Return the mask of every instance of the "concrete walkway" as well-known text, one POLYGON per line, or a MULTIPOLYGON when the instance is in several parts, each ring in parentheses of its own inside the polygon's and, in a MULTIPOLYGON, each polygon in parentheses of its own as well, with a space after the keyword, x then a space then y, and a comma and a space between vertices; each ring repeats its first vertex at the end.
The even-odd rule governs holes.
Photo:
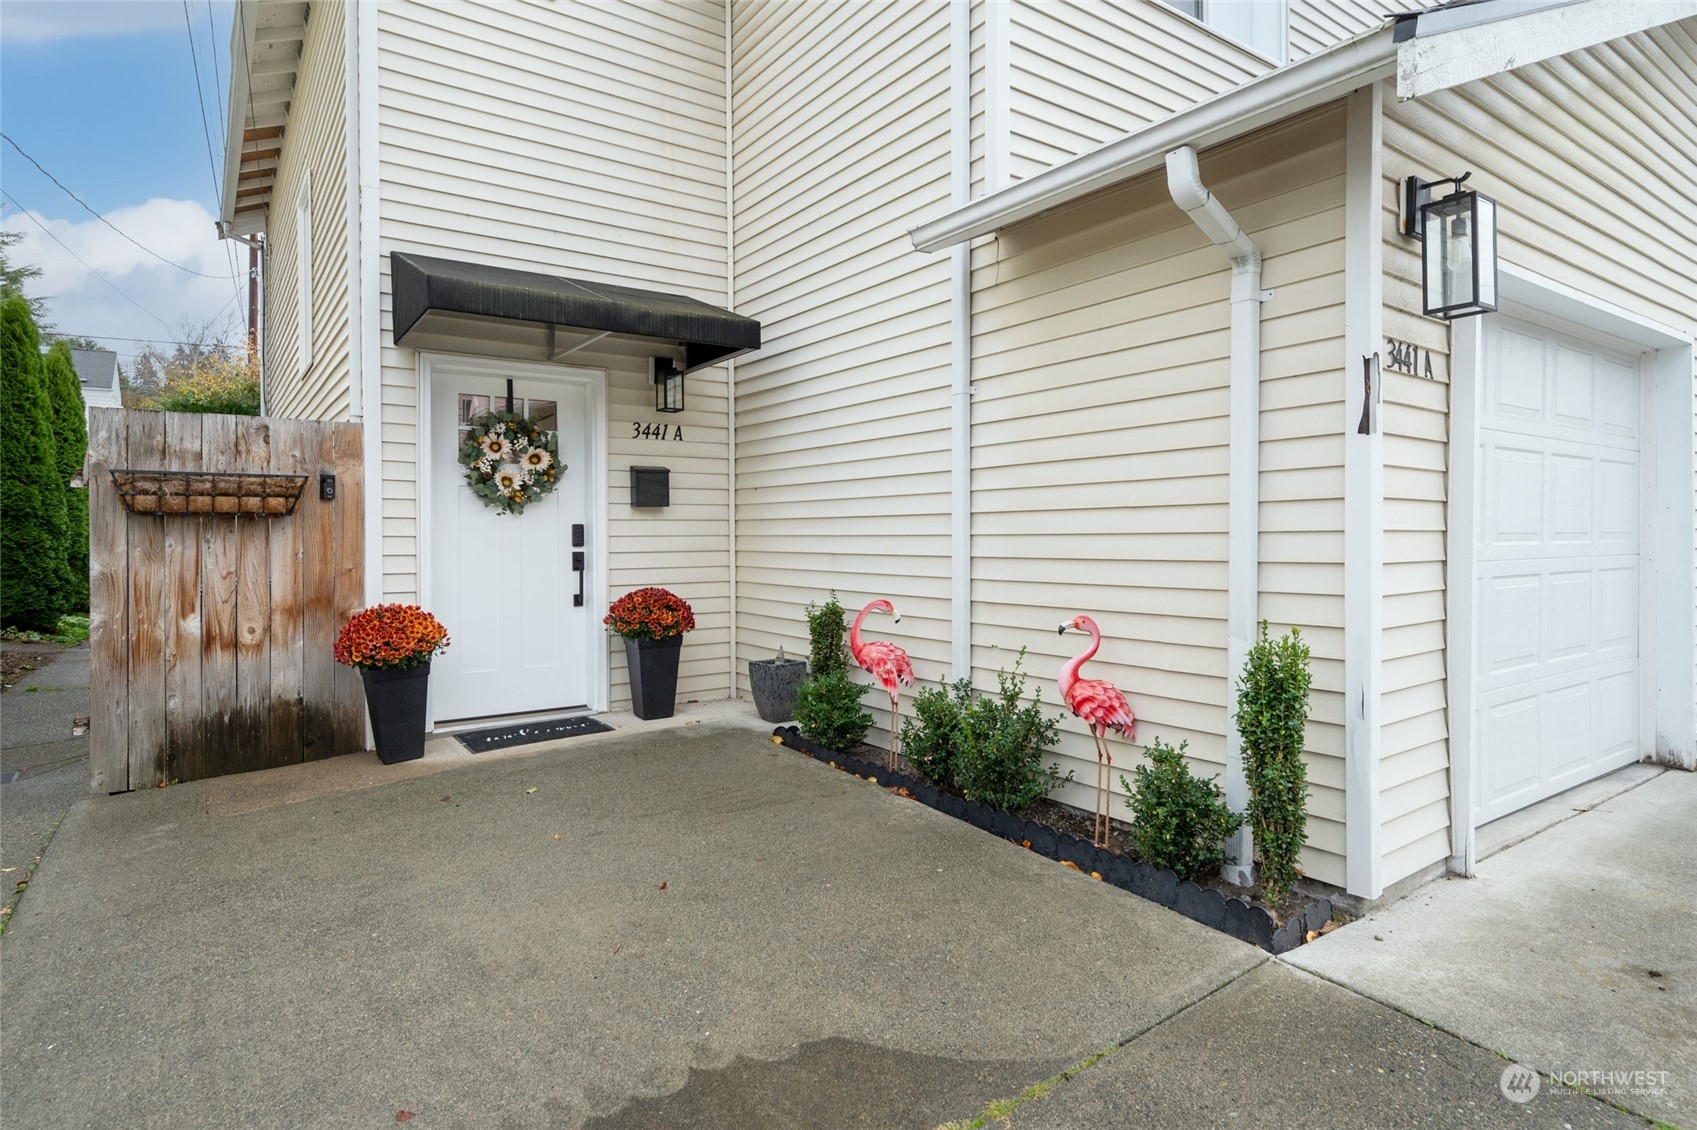
POLYGON ((73 722, 89 715, 89 650, 86 642, 57 654, 43 652, 45 663, 0 694, 0 850, 0 903, 11 909, 20 898, 17 883, 24 878, 61 819, 75 802, 88 796, 88 736, 74 732, 73 722))
POLYGON ((623 731, 496 759, 457 759, 444 747, 414 766, 380 767, 371 755, 75 803, 0 945, 5 998, 0 1063, 0 1121, 9 1126, 381 1126, 410 1111, 415 1127, 933 1127, 971 1119, 1107 1049, 1113 1052, 1037 1099, 995 1108, 1009 1125, 1641 1125, 1608 1105, 1573 1093, 1548 1093, 1521 1107, 1498 1093, 1503 1061, 1483 1049, 939 814, 772 744, 766 726, 737 716, 623 731))
POLYGON ((1697 1128, 1697 774, 1672 770, 1653 775, 1635 766, 1639 786, 1577 811, 1567 808, 1569 818, 1480 862, 1475 879, 1436 881, 1382 911, 1287 955, 1289 962, 1548 1074, 1557 1074, 1636 1112, 1673 1124, 1697 1128))

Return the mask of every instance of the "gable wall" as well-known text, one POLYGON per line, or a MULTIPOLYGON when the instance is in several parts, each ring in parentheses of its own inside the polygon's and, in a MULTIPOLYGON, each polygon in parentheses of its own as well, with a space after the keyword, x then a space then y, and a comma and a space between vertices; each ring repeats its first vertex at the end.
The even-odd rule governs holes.
MULTIPOLYGON (((735 362, 737 443, 738 679, 746 681, 746 660, 807 653, 805 607, 837 590, 845 607, 887 596, 903 614, 899 628, 880 618, 880 634, 898 633, 923 680, 942 678, 949 656, 949 259, 915 253, 906 232, 915 213, 945 206, 949 190, 949 12, 946 5, 812 5, 756 2, 733 5, 733 97, 735 149, 736 308, 763 321, 763 348, 735 362)), ((888 699, 876 692, 865 699, 885 740, 888 699)))
POLYGON ((266 410, 271 415, 324 420, 347 420, 350 409, 350 350, 352 319, 349 279, 348 185, 344 100, 346 88, 346 23, 341 5, 316 2, 308 6, 306 30, 269 213, 264 284, 266 410), (311 216, 311 355, 303 368, 299 348, 297 203, 303 190, 308 194, 311 216))
MULTIPOLYGON (((387 598, 420 600, 420 418, 416 350, 393 345, 388 253, 401 250, 681 293, 721 306, 726 303, 725 9, 720 0, 691 0, 658 6, 627 2, 581 5, 530 2, 384 5, 379 9, 383 455, 383 572, 387 598)), ((699 627, 685 639, 678 687, 679 701, 729 695, 728 409, 723 365, 687 377, 687 413, 657 417, 643 349, 635 347, 570 355, 567 364, 607 369, 608 378, 610 595, 645 585, 670 586, 691 601, 699 627), (629 507, 627 467, 656 461, 652 441, 632 437, 632 424, 660 420, 683 427, 685 442, 667 442, 674 504, 661 515, 629 507)), ((497 325, 456 338, 422 339, 433 348, 547 360, 546 338, 538 329, 497 325)), ((613 708, 629 703, 623 648, 610 637, 613 708)))
MULTIPOLYGON (((1059 702, 1054 677, 1079 640, 1056 637, 1055 624, 1074 613, 1090 613, 1108 637, 1086 674, 1117 683, 1138 713, 1137 741, 1185 742, 1203 775, 1222 772, 1227 716, 1236 699, 1226 653, 1229 396, 1229 262, 1172 203, 1158 173, 1007 231, 978 250, 974 263, 973 607, 975 681, 984 688, 1028 646, 1027 668, 1048 704, 1059 702)), ((1343 112, 1332 106, 1202 155, 1203 179, 1264 251, 1264 285, 1278 292, 1263 308, 1260 611, 1275 632, 1299 624, 1313 651, 1313 713, 1308 732, 1311 793, 1306 872, 1326 882, 1343 883, 1342 584, 1343 207, 1343 112)), ((1082 725, 1070 717, 1063 724, 1061 768, 1093 781, 1094 752, 1082 725)), ((1129 775, 1134 751, 1115 740, 1117 768, 1129 775)), ((1088 808, 1089 790, 1074 784, 1059 795, 1088 808)))
POLYGON ((1396 182, 1405 175, 1449 176, 1471 168, 1471 186, 1499 201, 1500 258, 1663 323, 1697 333, 1697 243, 1688 220, 1697 204, 1697 19, 1676 24, 1402 104, 1387 83, 1384 135, 1385 333, 1436 354, 1436 380, 1387 373, 1382 419, 1385 425, 1385 575, 1381 805, 1384 880, 1388 884, 1446 857, 1450 852, 1449 729, 1446 647, 1470 646, 1446 628, 1446 590, 1471 579, 1448 577, 1444 560, 1450 400, 1473 390, 1450 388, 1449 326, 1421 315, 1419 246, 1396 233, 1396 182))

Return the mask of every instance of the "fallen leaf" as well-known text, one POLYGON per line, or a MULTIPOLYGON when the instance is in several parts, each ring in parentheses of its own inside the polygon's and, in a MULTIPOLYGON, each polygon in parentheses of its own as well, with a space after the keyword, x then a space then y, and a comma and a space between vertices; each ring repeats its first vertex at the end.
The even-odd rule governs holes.
POLYGON ((1313 942, 1319 935, 1318 931, 1311 931, 1306 932, 1304 936, 1305 942, 1313 942))
POLYGON ((533 786, 525 790, 527 796, 528 795, 533 794, 537 792, 539 788, 533 786))
POLYGON ((1076 871, 1081 871, 1080 867, 1072 861, 1068 860, 1061 860, 1061 865, 1076 871))
POLYGON ((1030 850, 1031 846, 1031 841, 1028 839, 1020 841, 1022 847, 1027 850, 1030 850))
POLYGON ((896 795, 910 799, 915 799, 914 794, 904 786, 891 786, 886 789, 896 795))
POLYGON ((1322 937, 1338 929, 1337 921, 1329 919, 1321 928, 1318 932, 1322 937))
POLYGON ((1101 873, 1097 871, 1092 871, 1090 874, 1092 878, 1099 881, 1103 881, 1103 877, 1101 873))
POLYGON ((666 890, 668 886, 668 882, 663 882, 655 889, 662 891, 666 890))
POLYGON ((561 834, 555 833, 552 838, 556 842, 560 842, 562 838, 561 834))
POLYGON ((782 745, 783 743, 783 739, 775 735, 770 739, 773 744, 782 745))
POLYGON ((395 1118, 396 1122, 406 1122, 416 1117, 415 1113, 407 1110, 396 1111, 395 1118))
POLYGON ((874 776, 866 778, 870 783, 877 784, 879 779, 874 776))

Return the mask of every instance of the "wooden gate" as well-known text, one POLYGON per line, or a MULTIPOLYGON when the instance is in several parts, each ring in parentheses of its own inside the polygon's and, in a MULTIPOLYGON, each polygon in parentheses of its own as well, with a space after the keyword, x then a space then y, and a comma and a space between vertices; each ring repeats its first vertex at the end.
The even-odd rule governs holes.
POLYGON ((362 605, 364 577, 361 425, 356 424, 94 408, 89 423, 91 670, 91 789, 111 793, 316 759, 364 749, 364 704, 357 671, 335 665, 331 649, 341 626, 362 605), (274 496, 283 479, 237 479, 237 475, 305 475, 304 488, 287 514, 274 496), (320 498, 323 474, 334 475, 334 500, 320 498), (270 487, 274 498, 240 497, 270 487))

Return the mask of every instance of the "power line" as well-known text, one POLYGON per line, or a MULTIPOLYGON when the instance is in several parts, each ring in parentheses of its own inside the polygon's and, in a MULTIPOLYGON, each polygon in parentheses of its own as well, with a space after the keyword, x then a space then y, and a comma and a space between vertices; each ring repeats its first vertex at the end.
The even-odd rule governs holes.
POLYGON ((198 64, 198 53, 195 47, 192 20, 188 0, 183 0, 183 8, 185 16, 185 27, 188 35, 203 129, 203 137, 205 141, 215 200, 220 202, 221 208, 222 193, 211 142, 202 82, 198 64))
POLYGON ((125 299, 169 330, 173 328, 165 320, 143 306, 136 300, 103 276, 78 255, 7 191, 0 189, 0 195, 4 195, 15 207, 92 274, 125 299))
MULTIPOLYGON (((216 91, 222 96, 227 90, 223 83, 218 64, 218 44, 212 0, 206 0, 209 31, 209 46, 211 51, 216 91)), ((233 248, 229 247, 229 241, 223 241, 226 259, 230 266, 232 280, 237 275, 238 269, 233 248)), ((227 107, 220 101, 219 108, 224 109, 226 120, 228 115, 227 107)), ((216 202, 217 210, 221 212, 222 196, 216 202)))
POLYGON ((114 225, 104 216, 90 206, 43 166, 30 154, 22 149, 10 135, 0 131, 0 136, 22 155, 44 175, 88 212, 127 241, 161 261, 189 274, 211 279, 232 281, 238 278, 235 274, 220 276, 203 273, 169 259, 136 240, 114 225))

